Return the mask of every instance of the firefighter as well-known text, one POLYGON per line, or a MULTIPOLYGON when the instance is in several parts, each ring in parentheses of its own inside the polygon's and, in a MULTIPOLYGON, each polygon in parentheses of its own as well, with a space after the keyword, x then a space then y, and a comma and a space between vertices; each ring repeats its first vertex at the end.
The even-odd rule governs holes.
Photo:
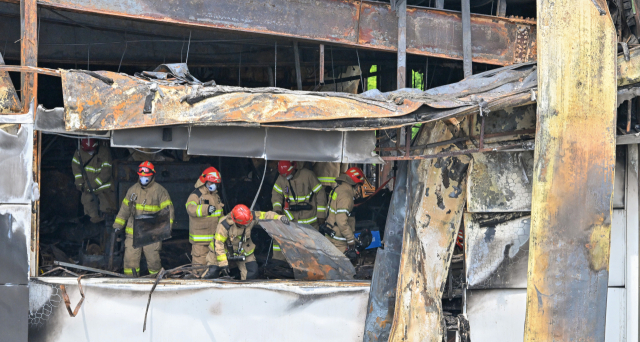
POLYGON ((344 164, 333 162, 317 162, 313 164, 313 170, 321 184, 325 187, 329 187, 328 193, 330 189, 336 186, 335 179, 339 176, 341 172, 346 172, 349 164, 344 164))
POLYGON ((154 180, 156 172, 152 163, 145 161, 139 165, 138 171, 139 181, 129 188, 123 200, 113 226, 117 230, 124 228, 126 233, 124 261, 124 274, 132 276, 139 276, 140 272, 140 259, 143 251, 147 262, 147 267, 150 274, 155 274, 159 272, 161 268, 160 252, 162 242, 158 242, 138 248, 133 248, 133 227, 134 217, 143 214, 154 214, 169 206, 170 216, 170 225, 173 226, 174 214, 174 209, 168 191, 154 180), (135 206, 134 210, 131 209, 135 206))
POLYGON ((110 149, 106 146, 101 146, 97 140, 92 138, 84 138, 80 140, 80 148, 76 151, 72 160, 72 169, 75 179, 75 184, 77 189, 82 192, 81 198, 81 202, 84 208, 84 213, 90 217, 91 222, 95 223, 103 221, 105 212, 112 214, 116 212, 115 202, 116 204, 115 193, 111 182, 112 172, 111 156, 110 149))
POLYGON ((216 230, 214 239, 209 246, 209 252, 207 255, 207 265, 210 266, 203 276, 204 279, 211 279, 216 277, 221 273, 229 275, 229 262, 235 262, 239 269, 241 276, 241 280, 254 279, 258 277, 258 267, 254 253, 255 245, 251 239, 252 228, 257 224, 259 220, 281 220, 284 224, 289 224, 289 220, 286 216, 278 214, 272 211, 267 212, 251 211, 246 205, 240 204, 234 207, 231 213, 221 218, 216 230))
POLYGON ((361 187, 364 182, 364 173, 359 167, 351 167, 347 171, 336 178, 337 186, 331 191, 329 196, 328 211, 329 211, 326 224, 331 231, 327 236, 331 243, 341 251, 350 254, 355 254, 355 239, 354 235, 355 229, 355 218, 349 216, 354 206, 354 198, 358 198, 362 195, 361 187))
POLYGON ((208 246, 212 242, 219 219, 223 212, 223 205, 217 190, 217 184, 221 184, 221 175, 214 167, 210 167, 204 170, 204 171, 195 184, 195 189, 190 195, 187 200, 186 209, 189 216, 189 240, 192 245, 191 253, 192 257, 192 264, 197 265, 206 265, 206 258, 208 251, 208 246))
MULTIPOLYGON (((317 177, 311 170, 304 168, 297 169, 297 162, 283 161, 278 161, 278 171, 279 175, 272 189, 272 202, 273 210, 277 213, 286 215, 289 220, 294 222, 308 224, 318 230, 319 219, 323 224, 326 217, 326 196, 323 188, 317 177)), ((280 250, 280 246, 274 240, 273 247, 273 258, 277 260, 285 260, 280 250)))

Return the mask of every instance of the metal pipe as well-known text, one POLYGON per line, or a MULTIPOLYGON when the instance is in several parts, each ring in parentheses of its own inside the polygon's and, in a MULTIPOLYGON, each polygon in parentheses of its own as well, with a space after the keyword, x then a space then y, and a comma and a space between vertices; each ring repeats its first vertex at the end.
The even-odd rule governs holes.
POLYGON ((325 57, 324 44, 320 44, 320 46, 319 51, 320 49, 319 58, 319 84, 322 85, 326 82, 324 82, 325 66, 325 57))
POLYGON ((470 9, 470 0, 461 0, 462 14, 462 20, 463 42, 463 61, 464 77, 466 78, 472 75, 472 59, 471 32, 470 9))
POLYGON ((406 8, 406 0, 397 0, 396 4, 396 8, 398 19, 398 28, 397 63, 397 84, 396 89, 401 89, 406 87, 406 15, 407 17, 406 8))

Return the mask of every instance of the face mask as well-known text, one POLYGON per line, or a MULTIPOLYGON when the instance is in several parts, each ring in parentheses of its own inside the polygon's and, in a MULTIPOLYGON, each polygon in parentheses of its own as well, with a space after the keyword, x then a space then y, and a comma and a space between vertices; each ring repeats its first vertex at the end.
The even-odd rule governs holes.
POLYGON ((214 183, 209 183, 211 184, 207 185, 207 188, 210 189, 208 190, 212 192, 216 190, 217 188, 216 184, 214 183))
POLYGON ((288 180, 291 180, 293 178, 293 174, 289 175, 285 178, 288 180))
POLYGON ((143 184, 143 186, 149 184, 151 180, 151 177, 140 176, 139 180, 142 186, 143 184))

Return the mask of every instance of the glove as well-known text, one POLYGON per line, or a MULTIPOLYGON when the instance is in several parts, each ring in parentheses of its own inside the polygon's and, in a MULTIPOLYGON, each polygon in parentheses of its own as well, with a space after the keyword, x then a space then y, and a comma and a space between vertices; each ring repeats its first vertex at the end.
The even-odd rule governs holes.
POLYGON ((355 245, 356 244, 349 244, 347 249, 344 254, 345 254, 346 257, 353 261, 353 260, 357 259, 358 253, 356 250, 355 245))
POLYGON ((208 214, 211 215, 215 212, 216 208, 215 206, 210 205, 208 208, 208 214))
POLYGON ((279 220, 283 223, 287 225, 291 224, 290 223, 290 220, 286 217, 288 216, 283 215, 281 216, 280 216, 279 220))
POLYGON ((319 225, 323 225, 326 221, 326 219, 322 218, 318 218, 318 223, 319 225))
POLYGON ((223 266, 220 271, 221 275, 225 276, 229 276, 230 274, 229 266, 223 266))

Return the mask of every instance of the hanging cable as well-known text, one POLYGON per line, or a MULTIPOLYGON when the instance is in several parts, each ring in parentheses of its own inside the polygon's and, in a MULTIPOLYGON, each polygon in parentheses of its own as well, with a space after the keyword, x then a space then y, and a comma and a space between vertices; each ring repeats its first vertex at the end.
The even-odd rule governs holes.
POLYGON ((188 48, 186 56, 185 63, 186 64, 188 63, 188 59, 190 47, 191 35, 191 29, 190 31, 189 37, 188 48))
POLYGON ((117 72, 119 73, 120 71, 121 65, 126 52, 127 51, 128 43, 126 39, 126 31, 125 33, 125 48, 121 57, 120 63, 119 64, 117 72))
POLYGON ((360 62, 358 51, 358 49, 356 49, 356 53, 358 62, 358 64, 360 71, 360 75, 361 85, 363 92, 365 89, 365 85, 363 81, 363 71, 361 67, 360 62))

